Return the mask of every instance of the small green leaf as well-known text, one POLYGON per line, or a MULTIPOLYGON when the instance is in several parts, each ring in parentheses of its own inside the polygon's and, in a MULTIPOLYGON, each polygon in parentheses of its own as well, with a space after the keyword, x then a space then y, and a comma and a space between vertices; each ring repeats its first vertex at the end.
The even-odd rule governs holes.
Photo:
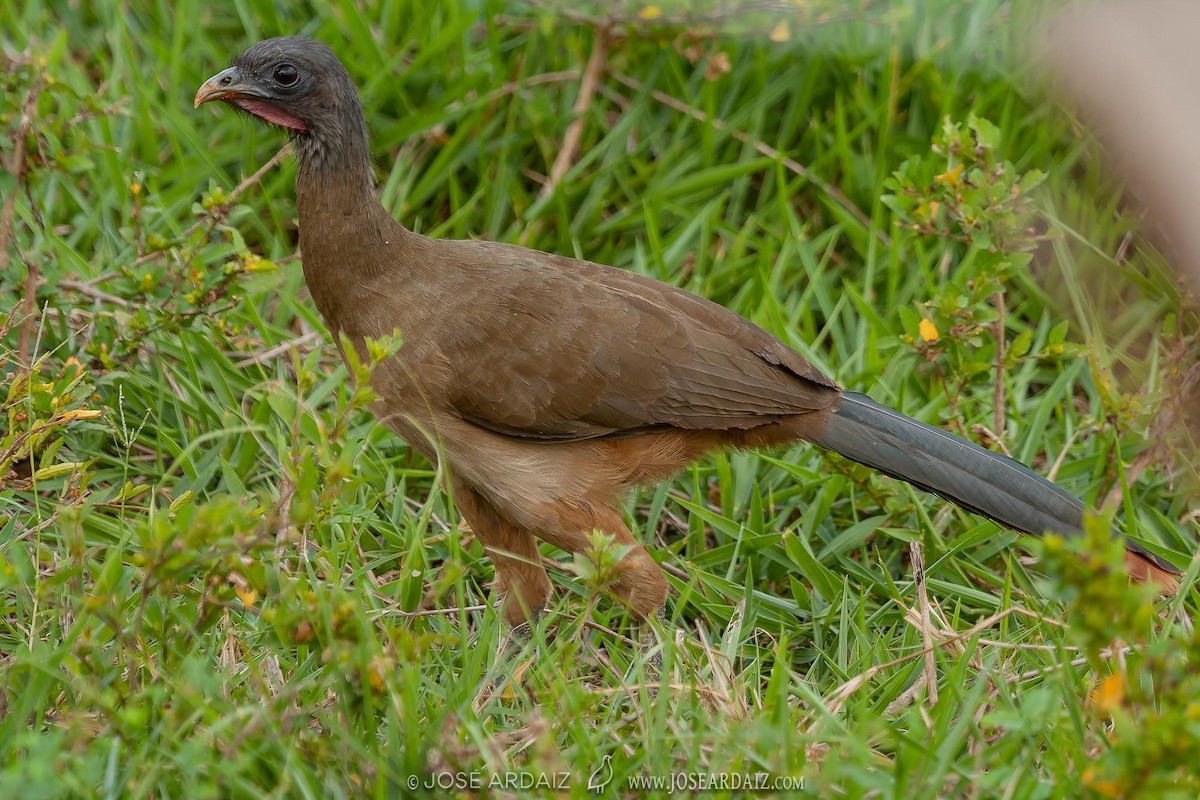
POLYGON ((978 117, 973 114, 969 117, 968 125, 975 134, 978 143, 986 149, 993 150, 999 146, 1002 139, 999 129, 989 121, 981 117, 978 117))
POLYGON ((1010 361, 1014 362, 1024 356, 1029 352, 1032 342, 1032 331, 1027 329, 1014 338, 1009 347, 1008 352, 1008 357, 1010 361))
POLYGON ((1052 328, 1048 335, 1047 343, 1050 345, 1061 345, 1065 340, 1069 326, 1069 322, 1064 320, 1052 328))
POLYGON ((1019 181, 1018 186, 1021 194, 1025 195, 1045 181, 1046 175, 1041 170, 1031 169, 1024 174, 1019 181))

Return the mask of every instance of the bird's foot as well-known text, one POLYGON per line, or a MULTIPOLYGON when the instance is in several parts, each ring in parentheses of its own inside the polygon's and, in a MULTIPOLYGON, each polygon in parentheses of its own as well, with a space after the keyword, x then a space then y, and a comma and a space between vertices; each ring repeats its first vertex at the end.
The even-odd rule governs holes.
POLYGON ((475 706, 477 711, 503 692, 521 685, 524 675, 536 657, 536 644, 533 640, 533 630, 541 611, 540 607, 524 622, 511 628, 500 644, 495 658, 476 697, 475 706))
POLYGON ((639 654, 641 661, 642 676, 651 681, 660 682, 663 665, 663 649, 666 635, 670 627, 665 615, 665 607, 660 607, 653 616, 644 621, 645 630, 639 644, 639 654))
POLYGON ((658 678, 661 672, 663 663, 662 650, 662 640, 655 630, 647 630, 641 637, 639 647, 643 670, 647 677, 658 678))

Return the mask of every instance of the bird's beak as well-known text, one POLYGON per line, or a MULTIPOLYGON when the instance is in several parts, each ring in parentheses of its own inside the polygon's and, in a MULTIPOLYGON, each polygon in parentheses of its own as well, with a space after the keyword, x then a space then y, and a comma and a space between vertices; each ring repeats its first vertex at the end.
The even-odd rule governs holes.
POLYGON ((242 98, 262 99, 263 95, 260 90, 248 83, 244 82, 237 67, 231 67, 211 77, 201 85, 194 98, 194 108, 207 102, 242 98))

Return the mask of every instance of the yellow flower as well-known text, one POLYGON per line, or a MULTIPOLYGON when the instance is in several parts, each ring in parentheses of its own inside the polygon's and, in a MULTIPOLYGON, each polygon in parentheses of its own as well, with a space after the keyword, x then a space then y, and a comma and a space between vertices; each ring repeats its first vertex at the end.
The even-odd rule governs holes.
POLYGON ((964 168, 964 164, 960 163, 945 172, 935 176, 935 181, 944 184, 956 185, 960 182, 961 174, 964 168))
POLYGON ((1105 713, 1110 713, 1122 707, 1124 696, 1124 686, 1122 676, 1118 674, 1113 674, 1103 679, 1093 691, 1091 697, 1098 709, 1105 713))
POLYGON ((257 592, 252 588, 248 587, 236 586, 235 591, 238 597, 241 601, 244 607, 248 609, 253 607, 257 599, 257 592))
POLYGON ((76 409, 63 412, 57 416, 57 422, 61 424, 73 422, 78 420, 93 419, 102 415, 102 411, 89 409, 76 409))
POLYGON ((940 336, 938 329, 930 319, 926 318, 922 318, 918 327, 918 332, 921 339, 926 342, 933 342, 938 340, 940 336))

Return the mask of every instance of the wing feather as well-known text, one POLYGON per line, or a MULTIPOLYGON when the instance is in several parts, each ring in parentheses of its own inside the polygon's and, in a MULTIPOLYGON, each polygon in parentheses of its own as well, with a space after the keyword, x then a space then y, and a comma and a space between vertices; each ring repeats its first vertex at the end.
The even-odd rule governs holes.
POLYGON ((664 428, 732 430, 750 428, 830 406, 840 392, 836 384, 770 334, 719 305, 640 275, 594 264, 550 256, 552 264, 530 262, 529 251, 492 243, 462 242, 466 271, 505 270, 504 280, 487 281, 498 293, 484 310, 475 309, 451 335, 443 335, 436 344, 452 373, 448 401, 457 414, 477 425, 512 438, 557 441, 623 436, 664 428))

